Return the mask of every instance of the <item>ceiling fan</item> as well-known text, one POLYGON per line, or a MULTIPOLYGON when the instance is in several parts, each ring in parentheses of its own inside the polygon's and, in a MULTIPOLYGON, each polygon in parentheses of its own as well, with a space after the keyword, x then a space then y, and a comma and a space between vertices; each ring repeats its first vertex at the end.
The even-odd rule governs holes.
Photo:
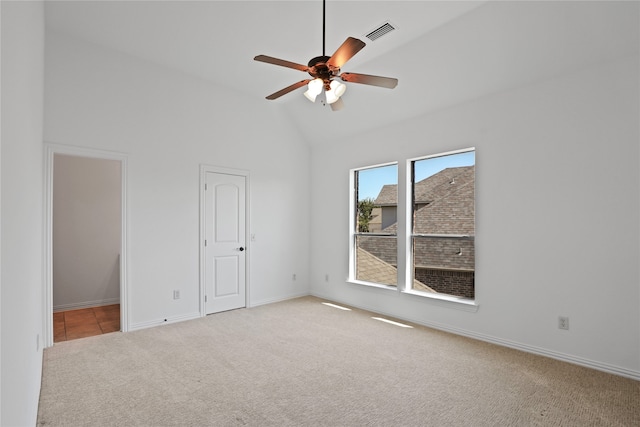
POLYGON ((321 102, 330 105, 333 111, 340 110, 344 105, 340 97, 345 93, 346 86, 337 80, 338 78, 344 82, 364 84, 392 89, 397 86, 398 80, 393 78, 354 73, 341 73, 341 67, 365 46, 365 43, 358 39, 349 36, 331 57, 325 55, 325 20, 326 0, 323 0, 323 54, 313 58, 305 65, 263 55, 255 56, 254 60, 307 72, 312 78, 299 81, 266 97, 269 100, 274 100, 290 92, 306 85, 308 89, 304 94, 310 101, 315 102, 316 98, 324 92, 321 102))

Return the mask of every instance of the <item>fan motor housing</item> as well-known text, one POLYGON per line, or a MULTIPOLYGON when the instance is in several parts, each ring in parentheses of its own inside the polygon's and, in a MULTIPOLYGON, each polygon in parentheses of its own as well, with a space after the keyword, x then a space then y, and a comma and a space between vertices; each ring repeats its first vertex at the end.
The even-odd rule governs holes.
POLYGON ((325 82, 331 79, 334 75, 334 69, 327 64, 330 58, 331 57, 325 56, 319 56, 312 59, 307 63, 309 68, 308 72, 311 76, 315 78, 319 78, 325 81, 325 82))

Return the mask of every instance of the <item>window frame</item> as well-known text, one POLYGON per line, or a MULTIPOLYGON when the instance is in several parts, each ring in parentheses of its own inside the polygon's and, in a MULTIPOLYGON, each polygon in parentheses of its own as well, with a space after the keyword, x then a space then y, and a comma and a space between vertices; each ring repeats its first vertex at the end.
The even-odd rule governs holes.
MULTIPOLYGON (((448 156, 463 153, 472 152, 476 153, 475 147, 469 147, 467 148, 443 152, 431 155, 410 158, 406 160, 405 187, 405 223, 406 227, 405 240, 405 245, 404 272, 406 280, 403 281, 402 293, 428 298, 433 300, 459 304, 468 307, 473 311, 477 310, 477 294, 473 299, 447 294, 431 293, 413 289, 412 285, 415 274, 415 270, 413 264, 414 257, 413 250, 414 237, 439 237, 469 239, 470 235, 460 234, 450 234, 442 235, 432 234, 414 233, 414 187, 415 181, 413 164, 418 161, 448 156)), ((475 234, 471 238, 475 241, 475 234)), ((474 167, 476 163, 474 160, 474 167)))
MULTIPOLYGON (((358 172, 388 166, 396 166, 398 169, 398 175, 396 178, 396 185, 399 185, 398 177, 400 176, 399 170, 400 166, 400 162, 396 161, 389 162, 356 168, 350 170, 349 214, 350 218, 349 225, 349 269, 347 282, 351 283, 396 291, 400 288, 399 275, 396 279, 397 285, 391 285, 357 279, 357 258, 356 253, 357 247, 356 240, 358 236, 387 237, 391 238, 395 237, 398 242, 399 233, 394 234, 384 233, 367 233, 357 231, 358 225, 358 172)), ((398 270, 400 267, 400 258, 398 258, 398 270)), ((397 197, 400 196, 399 186, 397 192, 397 197)), ((401 244, 398 243, 398 249, 401 244)))
MULTIPOLYGON (((411 284, 414 278, 413 259, 413 240, 414 236, 413 231, 413 162, 427 159, 468 152, 477 153, 475 146, 461 149, 437 153, 437 154, 409 158, 404 161, 393 161, 349 169, 349 261, 347 283, 393 291, 399 294, 407 295, 411 298, 415 297, 434 305, 476 313, 479 307, 477 288, 474 299, 459 297, 454 295, 423 292, 412 288, 411 284), (360 233, 356 231, 358 222, 357 217, 358 202, 357 197, 357 172, 390 165, 397 165, 397 201, 397 232, 395 236, 397 240, 397 286, 359 280, 356 277, 356 237, 363 234, 368 235, 376 235, 380 233, 360 233)), ((475 264, 473 272, 477 271, 475 264)), ((383 236, 389 236, 385 232, 383 236)))

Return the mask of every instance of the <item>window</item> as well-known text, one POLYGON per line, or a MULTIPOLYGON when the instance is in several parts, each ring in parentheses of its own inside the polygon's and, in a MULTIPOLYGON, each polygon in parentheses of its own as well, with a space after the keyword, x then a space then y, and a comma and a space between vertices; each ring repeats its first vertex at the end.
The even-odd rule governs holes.
POLYGON ((406 181, 406 203, 399 205, 398 192, 398 164, 388 164, 352 170, 352 194, 350 246, 350 280, 360 283, 381 285, 416 294, 468 304, 474 304, 475 294, 475 150, 472 148, 407 160, 406 176, 401 177, 406 181), (398 230, 402 231, 401 240, 398 239, 398 230), (399 249, 398 241, 402 242, 399 249))
POLYGON ((397 287, 397 164, 387 164, 353 171, 354 205, 352 211, 352 224, 351 267, 350 278, 359 281, 397 287))
POLYGON ((475 152, 470 150, 451 154, 434 156, 412 161, 410 170, 412 175, 411 196, 412 209, 411 240, 411 267, 413 278, 410 289, 423 292, 445 294, 474 300, 475 238, 475 152))

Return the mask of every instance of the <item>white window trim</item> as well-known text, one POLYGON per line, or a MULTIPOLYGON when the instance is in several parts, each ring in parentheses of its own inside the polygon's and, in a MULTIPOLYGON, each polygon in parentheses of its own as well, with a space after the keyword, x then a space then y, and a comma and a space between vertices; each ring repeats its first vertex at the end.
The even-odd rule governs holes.
POLYGON ((477 298, 473 299, 464 298, 451 295, 441 294, 435 294, 413 290, 410 285, 413 279, 412 259, 412 239, 413 235, 412 230, 413 225, 412 222, 413 207, 409 206, 412 200, 413 183, 411 171, 413 162, 422 160, 475 151, 475 146, 463 149, 455 150, 426 156, 422 156, 408 159, 405 164, 404 178, 405 187, 403 208, 405 209, 405 257, 403 257, 405 278, 402 290, 403 294, 413 295, 429 299, 442 305, 459 308, 465 307, 470 311, 476 312, 479 306, 477 302, 477 298))
POLYGON ((396 290, 396 286, 387 285, 376 283, 363 281, 356 279, 356 265, 355 244, 355 240, 357 224, 357 220, 356 203, 354 203, 356 195, 355 180, 355 176, 356 172, 364 170, 387 166, 396 165, 400 168, 401 162, 393 161, 374 165, 350 169, 349 180, 349 214, 350 218, 349 223, 349 268, 347 282, 351 283, 379 288, 396 290))
POLYGON ((359 280, 352 278, 348 278, 347 283, 375 288, 397 292, 398 291, 397 286, 389 285, 378 283, 359 280))
POLYGON ((433 294, 410 289, 401 291, 403 294, 412 295, 428 299, 436 304, 441 306, 459 309, 471 312, 477 312, 479 307, 476 299, 473 300, 444 294, 433 294))

